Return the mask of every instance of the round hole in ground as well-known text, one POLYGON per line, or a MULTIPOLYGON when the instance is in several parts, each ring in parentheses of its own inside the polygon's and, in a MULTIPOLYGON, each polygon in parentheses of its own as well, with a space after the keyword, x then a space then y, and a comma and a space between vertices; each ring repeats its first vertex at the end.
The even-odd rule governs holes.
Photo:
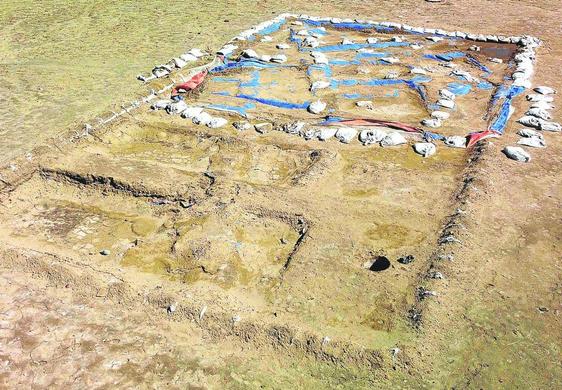
POLYGON ((373 271, 378 272, 383 271, 389 268, 390 266, 390 262, 388 258, 384 256, 377 256, 374 261, 369 268, 370 271, 373 271))

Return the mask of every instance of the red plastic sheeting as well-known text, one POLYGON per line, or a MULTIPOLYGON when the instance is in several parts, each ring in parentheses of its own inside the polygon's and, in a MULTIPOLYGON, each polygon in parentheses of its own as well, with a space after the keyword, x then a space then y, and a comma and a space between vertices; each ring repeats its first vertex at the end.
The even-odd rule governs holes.
POLYGON ((208 72, 209 71, 205 70, 196 74, 192 78, 187 81, 183 83, 178 84, 174 87, 172 91, 172 95, 178 95, 179 91, 186 92, 197 88, 204 80, 208 72))
POLYGON ((492 130, 485 130, 485 131, 470 133, 468 136, 468 142, 467 147, 470 147, 474 145, 478 142, 485 139, 493 137, 498 137, 501 135, 500 134, 492 130))
POLYGON ((373 119, 365 118, 358 118, 354 119, 343 119, 339 121, 333 123, 341 124, 353 126, 383 126, 409 132, 423 133, 423 130, 419 128, 399 122, 373 119))

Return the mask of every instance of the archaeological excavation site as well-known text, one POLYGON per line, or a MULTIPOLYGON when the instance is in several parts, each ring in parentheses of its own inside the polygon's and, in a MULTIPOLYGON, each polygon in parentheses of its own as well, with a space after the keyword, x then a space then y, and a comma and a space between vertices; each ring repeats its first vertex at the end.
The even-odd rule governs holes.
POLYGON ((52 138, 6 162, 0 172, 0 258, 3 271, 0 361, 0 386, 8 388, 439 388, 555 388, 562 385, 560 359, 560 173, 560 130, 554 67, 541 69, 542 55, 554 61, 562 50, 535 30, 498 28, 472 20, 466 30, 414 17, 396 22, 278 13, 214 47, 187 48, 165 63, 129 75, 128 82, 140 93, 52 138))

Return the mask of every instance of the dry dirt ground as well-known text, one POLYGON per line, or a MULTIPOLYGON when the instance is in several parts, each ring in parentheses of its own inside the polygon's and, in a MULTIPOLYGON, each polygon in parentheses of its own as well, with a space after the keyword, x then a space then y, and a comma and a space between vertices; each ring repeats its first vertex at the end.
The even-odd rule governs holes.
MULTIPOLYGON (((511 122, 504 137, 463 152, 441 150, 435 158, 424 160, 404 149, 391 151, 301 139, 276 132, 261 135, 224 130, 203 130, 182 120, 144 110, 80 142, 66 142, 72 130, 37 148, 31 161, 24 157, 25 147, 9 156, 19 169, 3 168, 0 201, 0 286, 0 384, 6 388, 87 387, 199 388, 493 388, 545 389, 562 387, 561 346, 562 274, 560 256, 561 142, 557 133, 548 138, 548 148, 534 153, 531 164, 508 161, 500 151, 504 145, 515 143, 517 126, 511 122), (364 264, 382 252, 392 260, 392 268, 379 273, 367 271, 364 264), (462 242, 448 246, 436 246, 440 235, 451 230, 462 242), (419 301, 415 296, 419 286, 437 291, 439 296, 419 301), (444 281, 424 278, 431 266, 446 275, 444 281), (394 260, 405 253, 417 257, 413 264, 401 265, 394 260), (452 260, 436 260, 441 255, 451 255, 452 260), (106 257, 98 252, 111 249, 106 257)), ((312 14, 394 20, 408 24, 487 33, 531 34, 542 39, 534 81, 560 89, 560 13, 557 2, 445 2, 436 5, 418 1, 367 3, 293 4, 290 9, 260 4, 247 20, 241 12, 233 24, 204 43, 219 45, 237 31, 278 12, 308 12, 312 14)), ((140 89, 133 81, 132 91, 110 90, 122 99, 140 89)), ((522 97, 514 102, 518 114, 526 107, 522 97)), ((219 8, 215 20, 225 20, 219 8)), ((559 106, 552 113, 560 120, 559 106)))

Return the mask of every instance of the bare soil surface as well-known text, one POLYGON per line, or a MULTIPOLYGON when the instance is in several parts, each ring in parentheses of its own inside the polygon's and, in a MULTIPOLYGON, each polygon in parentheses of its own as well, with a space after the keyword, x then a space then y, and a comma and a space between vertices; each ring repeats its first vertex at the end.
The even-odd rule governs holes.
MULTIPOLYGON (((562 275, 560 253, 561 148, 560 134, 547 134, 548 148, 534 152, 532 163, 522 164, 506 159, 500 149, 517 141, 517 126, 512 119, 503 137, 464 151, 441 148, 435 157, 423 160, 408 148, 390 150, 331 142, 309 141, 275 131, 265 134, 199 127, 186 120, 144 108, 83 140, 69 142, 70 131, 35 150, 31 159, 20 149, 0 173, 0 267, 0 384, 6 388, 85 387, 198 388, 471 388, 541 389, 562 387, 561 345, 562 275), (368 270, 376 256, 388 257, 391 267, 378 273, 368 270), (460 243, 438 245, 441 236, 454 233, 460 243), (420 300, 419 288, 437 291, 437 296, 420 300), (401 265, 396 258, 413 254, 414 262, 401 265), (438 270, 445 279, 431 279, 438 270)), ((419 1, 395 2, 310 4, 279 10, 348 17, 373 18, 475 33, 530 34, 542 39, 533 83, 562 89, 558 60, 562 53, 557 2, 446 2, 433 4, 419 1)), ((238 15, 240 23, 208 38, 216 47, 235 32, 278 12, 275 4, 238 15)), ((516 118, 527 106, 522 95, 515 100, 516 118)), ((458 121, 456 132, 482 119, 458 121)), ((127 97, 123 90, 112 89, 111 96, 127 97)), ((482 112, 476 100, 468 112, 482 112)), ((558 101, 553 117, 561 118, 558 101)), ((181 53, 179 45, 169 55, 181 53)))

